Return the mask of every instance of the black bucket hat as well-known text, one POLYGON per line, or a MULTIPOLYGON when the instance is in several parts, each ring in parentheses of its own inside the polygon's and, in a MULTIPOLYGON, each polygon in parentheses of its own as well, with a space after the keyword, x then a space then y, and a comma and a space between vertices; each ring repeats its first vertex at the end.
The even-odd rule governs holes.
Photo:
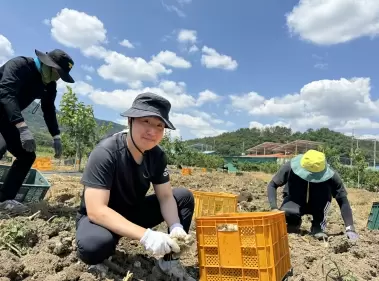
POLYGON ((45 53, 35 50, 35 53, 41 62, 46 65, 55 68, 59 74, 61 79, 66 82, 69 83, 73 83, 75 82, 73 78, 71 77, 69 73, 72 68, 74 64, 73 60, 72 59, 67 53, 59 49, 56 49, 52 51, 47 53, 45 53))
POLYGON ((138 95, 133 102, 132 107, 126 111, 120 114, 121 116, 126 117, 136 118, 145 117, 155 116, 161 118, 165 124, 165 127, 173 130, 177 130, 174 126, 169 120, 169 114, 171 107, 171 105, 169 101, 161 96, 150 92, 146 92, 138 95))

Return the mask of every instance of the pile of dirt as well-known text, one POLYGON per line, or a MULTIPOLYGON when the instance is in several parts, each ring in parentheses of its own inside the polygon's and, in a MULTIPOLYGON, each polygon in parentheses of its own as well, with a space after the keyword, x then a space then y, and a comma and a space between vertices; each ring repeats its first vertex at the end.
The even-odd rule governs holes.
MULTIPOLYGON (((14 217, 0 217, 0 281, 42 280, 55 281, 140 280, 160 280, 152 274, 156 259, 147 253, 138 241, 122 238, 117 246, 117 250, 111 261, 112 266, 104 277, 88 272, 88 266, 82 263, 76 256, 75 229, 75 211, 78 206, 82 190, 78 177, 52 176, 48 180, 53 184, 44 201, 33 206, 32 212, 26 216, 14 217), (125 278, 128 273, 134 276, 125 278)), ((348 241, 343 233, 344 227, 338 206, 334 201, 328 217, 328 226, 327 230, 330 235, 329 241, 319 241, 309 236, 310 218, 303 218, 302 234, 289 234, 291 262, 294 273, 292 280, 300 281, 339 280, 379 280, 379 252, 375 249, 379 242, 379 234, 375 231, 368 231, 366 227, 368 215, 373 201, 379 201, 378 194, 355 189, 349 191, 349 197, 353 210, 356 227, 361 239, 354 243, 348 241), (337 280, 338 274, 344 277, 337 280), (329 279, 325 278, 329 273, 329 279)), ((248 173, 238 176, 232 174, 196 172, 189 176, 182 176, 178 173, 172 175, 172 186, 177 187, 182 186, 195 190, 232 193, 238 196, 238 210, 242 212, 269 211, 266 192, 267 180, 253 173, 248 173)), ((198 259, 196 244, 196 228, 193 222, 190 233, 195 242, 189 245, 182 257, 182 264, 195 279, 199 280, 198 259)), ((162 224, 154 228, 166 232, 166 225, 162 224)), ((280 192, 277 199, 280 201, 280 192)))

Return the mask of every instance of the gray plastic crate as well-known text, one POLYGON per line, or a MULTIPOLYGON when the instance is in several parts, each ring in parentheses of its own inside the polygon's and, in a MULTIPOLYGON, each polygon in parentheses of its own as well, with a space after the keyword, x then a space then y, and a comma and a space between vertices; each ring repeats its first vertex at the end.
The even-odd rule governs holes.
MULTIPOLYGON (((27 203, 35 203, 41 201, 45 196, 47 192, 51 186, 45 177, 37 170, 32 168, 28 173, 24 180, 22 185, 15 199, 20 202, 27 203)), ((11 166, 5 165, 0 165, 0 189, 2 188, 5 178, 11 166)))

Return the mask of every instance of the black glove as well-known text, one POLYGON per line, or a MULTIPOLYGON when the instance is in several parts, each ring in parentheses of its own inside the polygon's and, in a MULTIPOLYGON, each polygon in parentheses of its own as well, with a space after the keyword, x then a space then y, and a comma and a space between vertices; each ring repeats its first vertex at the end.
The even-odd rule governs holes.
POLYGON ((29 126, 23 126, 18 128, 20 134, 20 138, 22 146, 26 151, 30 152, 34 152, 36 149, 36 144, 33 136, 28 127, 29 126))
POLYGON ((54 157, 56 158, 59 158, 61 156, 62 152, 62 145, 60 137, 56 138, 54 138, 53 145, 54 151, 55 149, 55 153, 54 157))

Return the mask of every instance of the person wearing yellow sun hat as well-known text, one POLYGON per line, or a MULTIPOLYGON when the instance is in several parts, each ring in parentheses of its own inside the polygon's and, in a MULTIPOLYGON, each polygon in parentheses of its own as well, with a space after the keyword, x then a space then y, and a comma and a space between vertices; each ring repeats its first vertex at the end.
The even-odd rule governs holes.
POLYGON ((270 206, 272 210, 278 210, 277 203, 277 187, 285 186, 283 192, 283 202, 279 210, 285 211, 288 232, 293 232, 297 233, 300 229, 302 220, 302 216, 308 214, 312 215, 312 222, 311 233, 315 238, 320 239, 327 238, 325 231, 327 223, 326 218, 331 205, 332 198, 335 198, 340 208, 342 217, 344 221, 348 238, 352 240, 359 239, 354 227, 352 211, 347 196, 347 191, 338 173, 331 168, 327 161, 324 153, 314 150, 308 150, 307 152, 296 156, 282 166, 269 183, 267 189, 270 206))

